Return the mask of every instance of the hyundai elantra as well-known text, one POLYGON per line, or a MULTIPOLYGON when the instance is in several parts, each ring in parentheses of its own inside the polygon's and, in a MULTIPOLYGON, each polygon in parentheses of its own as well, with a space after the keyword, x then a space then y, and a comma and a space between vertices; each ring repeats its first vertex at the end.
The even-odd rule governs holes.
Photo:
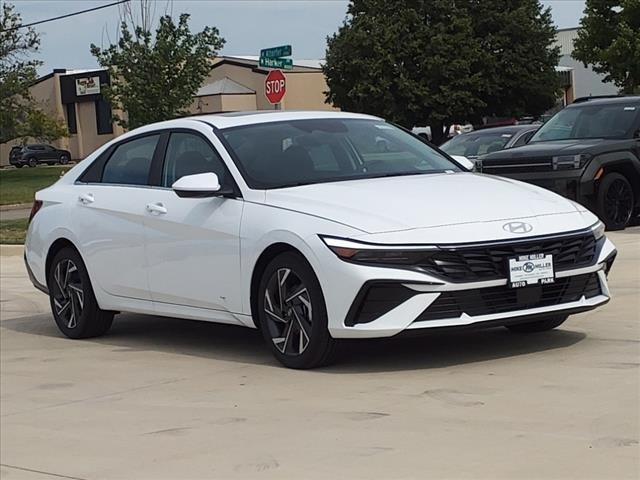
POLYGON ((109 142, 65 174, 58 182, 36 194, 25 249, 26 267, 35 286, 49 295, 53 316, 62 334, 75 339, 106 334, 117 312, 134 312, 239 325, 260 329, 272 353, 287 367, 309 368, 328 363, 340 339, 384 337, 430 329, 505 326, 515 332, 536 332, 558 327, 569 315, 602 306, 610 299, 606 276, 617 253, 598 218, 580 205, 541 188, 505 178, 472 173, 463 159, 454 159, 407 131, 373 116, 336 112, 249 112, 183 118, 138 128, 109 142))

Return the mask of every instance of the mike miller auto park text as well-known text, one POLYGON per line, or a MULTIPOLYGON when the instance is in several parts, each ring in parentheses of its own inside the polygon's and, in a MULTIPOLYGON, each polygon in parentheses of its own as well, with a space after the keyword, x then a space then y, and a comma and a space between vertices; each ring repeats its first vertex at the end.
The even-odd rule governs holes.
POLYGON ((0 9, 0 477, 99 479, 635 479, 640 478, 640 7, 637 0, 366 0, 241 2, 226 0, 7 0, 0 9))

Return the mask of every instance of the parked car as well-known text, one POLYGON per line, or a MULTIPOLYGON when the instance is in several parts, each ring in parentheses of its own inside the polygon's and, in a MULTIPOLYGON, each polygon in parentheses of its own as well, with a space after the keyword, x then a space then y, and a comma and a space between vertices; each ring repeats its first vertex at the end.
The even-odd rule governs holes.
POLYGON ((44 144, 28 144, 21 147, 13 147, 10 152, 10 164, 20 168, 26 165, 30 167, 36 167, 38 164, 45 163, 49 165, 59 164, 64 165, 70 161, 71 157, 70 151, 58 149, 50 145, 44 144))
MULTIPOLYGON (((473 126, 470 124, 461 125, 459 124, 455 124, 450 126, 447 138, 451 138, 461 134, 466 133, 473 131, 473 126)), ((431 130, 430 126, 426 126, 422 127, 414 127, 412 130, 413 133, 420 136, 428 141, 432 141, 432 137, 431 130)))
POLYGON ((528 142, 540 125, 532 124, 534 125, 523 125, 483 129, 459 135, 452 138, 440 146, 439 148, 450 155, 460 155, 474 161, 480 156, 497 151, 524 145, 528 142))
POLYGON ((48 294, 55 322, 66 337, 83 338, 100 335, 110 328, 115 312, 134 312, 232 324, 260 329, 275 357, 287 367, 308 368, 329 362, 339 339, 386 337, 428 329, 506 326, 514 332, 536 332, 558 327, 569 315, 602 306, 610 299, 606 276, 617 251, 604 234, 604 226, 587 209, 543 189, 500 178, 469 173, 460 164, 412 134, 372 116, 342 112, 249 112, 177 119, 132 130, 101 147, 52 186, 37 193, 25 244, 26 267, 35 286, 48 294), (376 144, 384 138, 391 151, 381 151, 376 144))
POLYGON ((640 205, 640 96, 583 99, 563 109, 549 120, 535 133, 526 146, 492 153, 482 158, 477 167, 480 171, 526 181, 547 188, 582 204, 598 214, 609 230, 624 229, 638 212, 640 205))

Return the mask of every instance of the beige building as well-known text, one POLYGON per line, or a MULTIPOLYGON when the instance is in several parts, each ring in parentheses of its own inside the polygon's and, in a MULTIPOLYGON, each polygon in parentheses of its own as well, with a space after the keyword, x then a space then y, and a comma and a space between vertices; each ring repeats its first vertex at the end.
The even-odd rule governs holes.
MULTIPOLYGON (((108 73, 104 69, 84 70, 72 70, 56 69, 51 73, 38 79, 30 89, 31 94, 45 112, 67 125, 70 136, 51 143, 58 148, 69 150, 73 159, 81 159, 100 146, 122 133, 122 129, 113 123, 111 108, 100 93, 101 86, 109 82, 108 73)), ((7 165, 10 148, 21 143, 15 140, 0 145, 0 165, 7 165)))
MULTIPOLYGON (((50 74, 40 78, 29 90, 45 111, 66 124, 71 136, 52 143, 55 147, 70 150, 73 159, 83 159, 94 150, 123 132, 122 128, 113 123, 111 109, 100 93, 101 85, 110 83, 108 73, 103 69, 89 70, 55 70, 50 74)), ((269 103, 264 93, 264 82, 269 70, 258 66, 258 57, 243 56, 239 57, 224 56, 215 58, 211 72, 197 93, 189 110, 192 115, 234 111, 247 111, 275 109, 274 105, 269 103)), ((284 71, 286 79, 286 94, 280 105, 282 109, 301 110, 332 110, 332 106, 325 103, 326 81, 321 69, 320 60, 295 61, 293 69, 284 71)), ((15 141, 0 145, 0 166, 8 165, 9 149, 20 142, 15 141)))

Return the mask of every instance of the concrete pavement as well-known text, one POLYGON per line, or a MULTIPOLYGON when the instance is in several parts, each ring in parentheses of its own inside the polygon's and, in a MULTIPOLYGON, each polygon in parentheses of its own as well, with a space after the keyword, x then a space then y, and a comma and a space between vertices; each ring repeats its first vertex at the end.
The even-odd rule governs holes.
POLYGON ((605 308, 573 317, 558 330, 529 336, 513 335, 502 329, 477 333, 441 334, 419 339, 355 342, 347 345, 337 365, 317 371, 292 371, 277 366, 256 331, 234 327, 129 314, 118 315, 108 336, 78 342, 63 338, 52 321, 47 298, 31 286, 23 268, 20 247, 0 247, 0 400, 0 471, 2 478, 155 479, 225 478, 292 479, 363 478, 560 478, 637 479, 640 475, 640 227, 609 235, 621 250, 610 279, 614 298, 605 308))

